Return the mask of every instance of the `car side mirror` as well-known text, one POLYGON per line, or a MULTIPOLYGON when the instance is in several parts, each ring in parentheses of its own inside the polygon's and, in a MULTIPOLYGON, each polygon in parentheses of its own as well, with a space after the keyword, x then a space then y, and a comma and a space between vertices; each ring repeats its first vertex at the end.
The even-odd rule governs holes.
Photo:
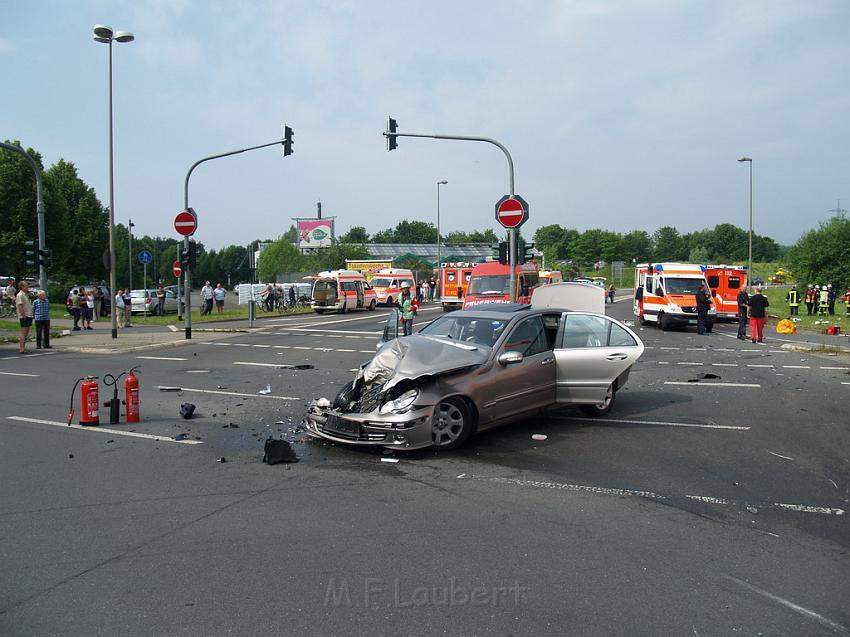
POLYGON ((505 366, 521 362, 524 358, 522 353, 517 351, 508 351, 503 353, 499 356, 498 361, 501 366, 505 366))

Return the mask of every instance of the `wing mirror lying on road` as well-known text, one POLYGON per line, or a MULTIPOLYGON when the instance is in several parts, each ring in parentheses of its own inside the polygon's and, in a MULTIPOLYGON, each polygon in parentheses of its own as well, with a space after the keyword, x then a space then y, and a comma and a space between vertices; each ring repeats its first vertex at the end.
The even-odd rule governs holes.
POLYGON ((503 353, 499 356, 498 361, 500 365, 504 366, 521 362, 523 359, 523 354, 519 352, 515 351, 509 351, 503 353))

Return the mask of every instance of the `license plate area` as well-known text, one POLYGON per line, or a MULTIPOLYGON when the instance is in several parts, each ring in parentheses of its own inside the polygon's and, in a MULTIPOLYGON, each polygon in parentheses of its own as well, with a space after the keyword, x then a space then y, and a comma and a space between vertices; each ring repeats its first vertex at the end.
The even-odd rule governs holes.
POLYGON ((331 433, 335 433, 348 436, 359 437, 360 433, 360 425, 356 422, 345 420, 334 414, 328 414, 325 426, 325 430, 331 433))

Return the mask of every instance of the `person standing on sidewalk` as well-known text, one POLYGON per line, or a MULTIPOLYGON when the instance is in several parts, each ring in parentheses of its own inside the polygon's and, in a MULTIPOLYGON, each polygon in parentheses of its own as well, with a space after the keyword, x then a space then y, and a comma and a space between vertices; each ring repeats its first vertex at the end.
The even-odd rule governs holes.
POLYGON ((46 349, 52 349, 50 342, 50 307, 44 290, 39 290, 36 298, 32 305, 32 309, 36 330, 36 349, 42 349, 42 345, 46 349))
POLYGON ((204 304, 201 310, 201 315, 208 315, 212 313, 213 299, 213 289, 210 284, 210 281, 206 281, 205 284, 201 290, 201 296, 204 304))
POLYGON ((118 321, 118 325, 122 328, 126 326, 126 320, 124 299, 123 297, 124 289, 119 289, 113 301, 118 321))
POLYGON ((26 344, 31 326, 33 321, 32 304, 29 297, 28 288, 28 284, 23 280, 19 285, 19 291, 15 297, 15 306, 20 326, 19 352, 26 355, 26 344))
POLYGON ((86 292, 85 297, 85 308, 87 323, 86 330, 93 330, 92 323, 94 315, 95 300, 94 293, 94 287, 86 292))
POLYGON ((72 316, 73 322, 72 331, 80 331, 79 320, 80 322, 79 292, 76 288, 71 290, 67 302, 68 313, 72 316))
POLYGON ((755 287, 753 295, 749 297, 748 307, 748 311, 750 323, 750 334, 752 343, 763 343, 763 328, 767 314, 766 310, 769 305, 768 299, 761 293, 761 287, 755 287))
POLYGON ((131 323, 132 311, 132 296, 130 288, 125 288, 123 294, 124 305, 125 327, 129 328, 132 327, 131 323))
POLYGON ((103 294, 101 288, 98 286, 94 286, 92 293, 93 293, 94 304, 93 311, 93 319, 95 322, 99 320, 98 319, 101 313, 102 304, 103 300, 103 294))
POLYGON ((741 340, 747 340, 748 310, 749 296, 745 288, 742 288, 737 295, 738 317, 738 329, 737 338, 741 340))
POLYGON ((213 291, 213 298, 214 296, 217 312, 218 314, 222 314, 224 310, 224 302, 226 294, 226 290, 222 286, 220 282, 215 286, 217 287, 213 291))
POLYGON ((166 290, 165 292, 164 286, 160 282, 157 292, 157 315, 164 316, 165 310, 166 290))

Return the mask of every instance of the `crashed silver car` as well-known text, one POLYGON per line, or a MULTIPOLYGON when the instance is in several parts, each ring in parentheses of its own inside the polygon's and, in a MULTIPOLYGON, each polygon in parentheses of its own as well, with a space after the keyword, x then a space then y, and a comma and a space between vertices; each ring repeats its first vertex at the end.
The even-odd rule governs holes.
POLYGON ((617 391, 625 385, 631 368, 645 350, 640 338, 626 325, 604 314, 604 289, 586 283, 557 283, 536 289, 530 305, 487 305, 443 315, 412 336, 400 337, 398 313, 392 313, 385 328, 383 342, 373 359, 359 369, 354 380, 344 386, 332 403, 328 400, 314 401, 307 410, 307 431, 315 437, 340 443, 411 450, 431 447, 445 451, 462 445, 473 433, 525 418, 549 407, 575 404, 592 417, 607 414, 614 404, 617 391))

